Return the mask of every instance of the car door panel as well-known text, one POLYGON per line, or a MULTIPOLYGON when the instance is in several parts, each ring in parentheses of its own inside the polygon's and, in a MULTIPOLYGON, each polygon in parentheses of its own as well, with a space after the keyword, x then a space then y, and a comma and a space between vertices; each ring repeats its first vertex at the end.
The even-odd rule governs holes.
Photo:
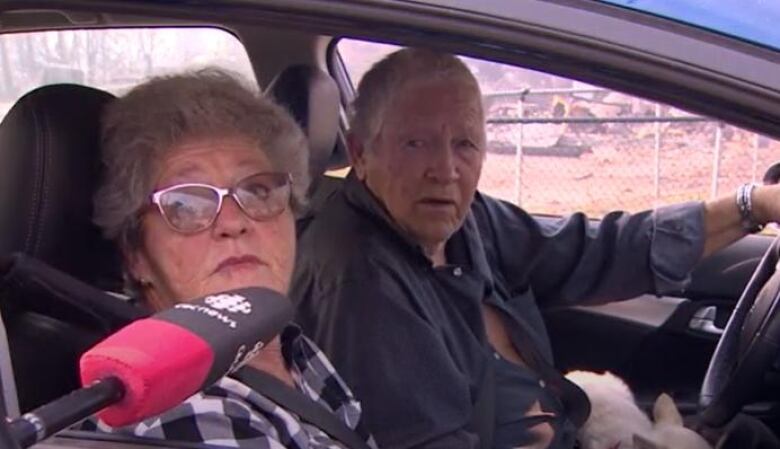
POLYGON ((682 411, 695 412, 698 393, 711 356, 719 339, 719 332, 724 327, 739 296, 761 257, 771 242, 771 238, 764 236, 750 236, 700 262, 693 274, 691 282, 685 292, 675 296, 663 296, 645 295, 631 300, 596 306, 577 306, 544 311, 544 315, 551 338, 557 366, 564 371, 579 369, 612 372, 624 378, 634 391, 640 404, 649 408, 657 395, 663 391, 673 394, 682 411))

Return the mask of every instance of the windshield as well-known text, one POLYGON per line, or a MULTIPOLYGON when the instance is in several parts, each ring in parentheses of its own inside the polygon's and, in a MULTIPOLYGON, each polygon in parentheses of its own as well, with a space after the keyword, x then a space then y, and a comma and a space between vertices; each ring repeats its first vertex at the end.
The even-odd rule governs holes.
POLYGON ((687 23, 772 48, 780 51, 780 33, 776 32, 777 23, 780 22, 780 3, 775 0, 598 0, 603 2, 641 11, 687 23))

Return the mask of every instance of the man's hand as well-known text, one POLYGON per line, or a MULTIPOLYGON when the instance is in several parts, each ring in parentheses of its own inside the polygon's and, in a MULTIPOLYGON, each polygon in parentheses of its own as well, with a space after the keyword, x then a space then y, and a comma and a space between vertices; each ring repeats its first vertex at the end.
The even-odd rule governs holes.
MULTIPOLYGON (((747 234, 742 225, 742 217, 738 208, 735 193, 705 203, 705 242, 703 258, 743 237, 747 234)), ((754 188, 751 195, 752 215, 756 223, 763 225, 772 222, 780 222, 780 185, 765 185, 754 188)))
POLYGON ((780 185, 776 184, 774 185, 766 185, 756 187, 753 192, 753 210, 756 221, 761 224, 765 224, 771 222, 780 222, 780 185))

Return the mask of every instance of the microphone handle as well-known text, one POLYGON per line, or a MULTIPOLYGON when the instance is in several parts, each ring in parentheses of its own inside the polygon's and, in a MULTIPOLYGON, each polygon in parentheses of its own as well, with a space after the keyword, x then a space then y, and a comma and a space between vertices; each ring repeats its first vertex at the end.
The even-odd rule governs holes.
POLYGON ((100 380, 87 387, 76 390, 54 401, 44 405, 10 422, 8 427, 12 436, 23 449, 33 445, 91 416, 106 407, 120 401, 124 395, 124 386, 117 377, 109 377, 100 380))
MULTIPOLYGON (((5 401, 0 397, 0 449, 20 449, 18 442, 13 437, 10 430, 10 421, 7 417, 8 413, 5 406, 5 401)), ((2 260, 0 260, 0 265, 2 264, 2 260)))

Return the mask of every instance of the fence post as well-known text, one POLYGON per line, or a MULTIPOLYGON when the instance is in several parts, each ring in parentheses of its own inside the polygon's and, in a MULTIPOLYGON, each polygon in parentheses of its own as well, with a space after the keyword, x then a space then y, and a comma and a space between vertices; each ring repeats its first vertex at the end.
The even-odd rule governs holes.
POLYGON ((520 100, 518 104, 518 111, 520 122, 518 131, 515 135, 515 194, 516 204, 521 207, 522 205, 522 199, 521 182, 523 158, 523 130, 524 124, 522 121, 524 118, 524 104, 525 98, 530 91, 530 89, 526 88, 520 94, 520 100))
MULTIPOLYGON (((660 199, 660 120, 658 120, 654 124, 654 198, 654 207, 657 207, 660 199)), ((655 118, 660 119, 661 115, 661 108, 659 103, 655 103, 655 118)))
POLYGON ((755 183, 757 180, 758 155, 759 143, 759 136, 756 132, 753 135, 753 144, 752 167, 752 177, 751 182, 755 183))
POLYGON ((715 143, 713 161, 713 165, 711 187, 711 199, 716 198, 718 193, 718 183, 721 151, 722 135, 722 122, 718 121, 716 126, 715 135, 715 143))

